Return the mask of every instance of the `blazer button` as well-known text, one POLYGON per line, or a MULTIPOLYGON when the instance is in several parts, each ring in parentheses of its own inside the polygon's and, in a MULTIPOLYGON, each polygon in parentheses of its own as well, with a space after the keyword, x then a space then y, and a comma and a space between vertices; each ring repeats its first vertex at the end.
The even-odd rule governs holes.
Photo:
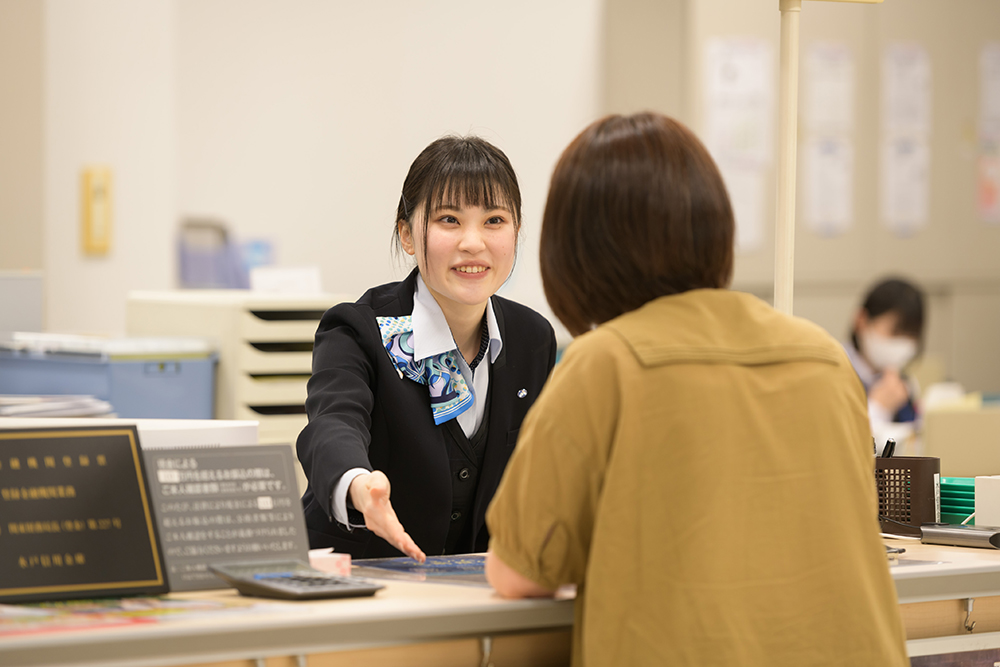
POLYGON ((461 511, 456 511, 452 513, 451 518, 452 521, 456 521, 460 519, 462 515, 461 511))
POLYGON ((469 479, 471 475, 469 468, 462 468, 458 474, 458 476, 462 481, 469 479))

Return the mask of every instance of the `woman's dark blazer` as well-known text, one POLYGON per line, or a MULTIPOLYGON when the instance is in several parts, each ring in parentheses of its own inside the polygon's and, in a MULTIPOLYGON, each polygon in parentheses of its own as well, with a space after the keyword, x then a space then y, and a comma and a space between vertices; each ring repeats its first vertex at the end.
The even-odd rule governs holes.
MULTIPOLYGON (((434 425, 427 386, 400 376, 382 344, 376 317, 411 315, 417 273, 415 269, 405 280, 369 289, 355 304, 339 304, 326 312, 317 331, 306 408, 310 422, 297 439, 297 452, 310 485, 302 499, 311 549, 331 546, 356 558, 400 556, 400 552, 373 533, 360 528, 349 531, 332 518, 330 502, 333 485, 351 468, 379 469, 389 477, 392 505, 404 528, 427 555, 443 554, 451 520, 453 480, 444 424, 434 425)), ((521 422, 541 390, 555 361, 556 347, 552 326, 534 310, 494 295, 492 303, 503 341, 502 351, 491 367, 488 433, 485 454, 472 511, 472 551, 486 551, 489 537, 484 517, 516 441, 521 422)), ((361 513, 350 509, 351 524, 364 525, 361 513)))

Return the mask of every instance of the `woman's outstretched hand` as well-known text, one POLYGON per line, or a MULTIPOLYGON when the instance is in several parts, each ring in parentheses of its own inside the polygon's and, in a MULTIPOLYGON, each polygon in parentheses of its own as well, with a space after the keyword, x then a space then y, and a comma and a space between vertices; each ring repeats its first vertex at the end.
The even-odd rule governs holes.
POLYGON ((426 560, 426 556, 404 529, 390 503, 390 484, 386 475, 380 471, 356 476, 349 486, 349 495, 354 507, 364 515, 366 527, 408 556, 422 563, 426 560))

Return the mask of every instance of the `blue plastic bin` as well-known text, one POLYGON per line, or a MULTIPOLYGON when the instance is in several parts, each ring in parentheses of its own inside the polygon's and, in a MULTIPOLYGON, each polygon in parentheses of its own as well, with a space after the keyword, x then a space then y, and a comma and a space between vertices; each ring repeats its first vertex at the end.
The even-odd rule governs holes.
POLYGON ((92 395, 111 404, 117 416, 125 418, 161 418, 210 419, 214 416, 215 370, 218 356, 199 340, 199 345, 177 345, 177 352, 172 354, 168 342, 157 338, 156 345, 143 345, 141 339, 131 346, 123 346, 121 340, 115 345, 95 346, 74 353, 66 343, 58 346, 3 344, 0 348, 0 394, 57 395, 92 395))

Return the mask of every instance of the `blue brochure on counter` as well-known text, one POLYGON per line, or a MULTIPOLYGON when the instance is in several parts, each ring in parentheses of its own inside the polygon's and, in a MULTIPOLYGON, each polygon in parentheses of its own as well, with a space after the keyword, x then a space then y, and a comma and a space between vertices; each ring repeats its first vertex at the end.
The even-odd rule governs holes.
POLYGON ((481 554, 468 554, 464 555, 431 556, 422 564, 409 557, 354 560, 353 574, 361 577, 442 583, 488 586, 485 574, 485 556, 481 554))

